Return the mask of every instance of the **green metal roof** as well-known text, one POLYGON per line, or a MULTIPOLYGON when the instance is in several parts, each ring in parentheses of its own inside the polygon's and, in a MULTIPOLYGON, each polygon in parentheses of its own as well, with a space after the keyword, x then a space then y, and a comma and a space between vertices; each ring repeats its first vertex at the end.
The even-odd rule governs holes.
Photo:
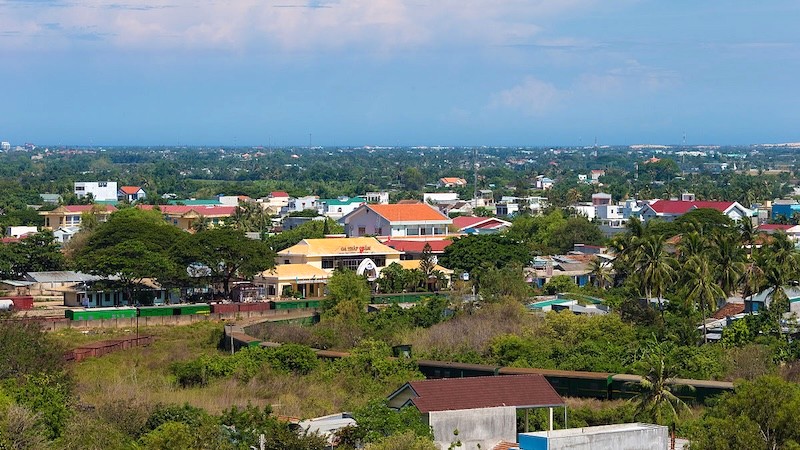
POLYGON ((344 201, 337 199, 323 199, 318 202, 324 203, 330 206, 344 206, 349 205, 355 203, 366 203, 366 200, 360 197, 356 197, 352 198, 347 199, 349 200, 344 201))
POLYGON ((182 205, 190 206, 221 205, 221 203, 216 199, 178 199, 174 200, 169 200, 168 204, 173 205, 184 204, 182 205))
POLYGON ((576 301, 572 299, 555 299, 551 300, 547 300, 533 303, 527 305, 528 308, 533 309, 541 309, 545 307, 555 305, 562 304, 574 301, 576 301))

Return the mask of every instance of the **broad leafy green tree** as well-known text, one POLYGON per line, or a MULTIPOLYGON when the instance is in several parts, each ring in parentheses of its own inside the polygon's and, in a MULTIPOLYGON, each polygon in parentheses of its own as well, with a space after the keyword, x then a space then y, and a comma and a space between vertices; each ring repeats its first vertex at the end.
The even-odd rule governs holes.
POLYGON ((134 208, 127 208, 113 213, 107 222, 100 225, 75 256, 75 267, 84 272, 104 276, 118 276, 129 301, 138 285, 146 278, 161 280, 173 279, 179 269, 171 252, 173 245, 184 237, 184 232, 165 222, 157 211, 146 211, 134 208))
POLYGON ((187 239, 184 246, 179 252, 184 262, 201 264, 208 268, 210 281, 222 284, 225 297, 230 298, 230 281, 236 277, 248 278, 274 266, 274 252, 262 241, 247 238, 244 231, 226 227, 219 227, 198 232, 187 239))

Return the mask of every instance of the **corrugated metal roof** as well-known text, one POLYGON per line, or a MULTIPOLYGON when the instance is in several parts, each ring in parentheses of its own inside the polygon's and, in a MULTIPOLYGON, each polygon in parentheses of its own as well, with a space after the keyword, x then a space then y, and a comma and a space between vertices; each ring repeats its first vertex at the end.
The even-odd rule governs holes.
POLYGON ((72 271, 50 271, 46 272, 26 272, 26 280, 41 283, 54 282, 61 282, 61 283, 93 281, 104 279, 103 277, 72 271))

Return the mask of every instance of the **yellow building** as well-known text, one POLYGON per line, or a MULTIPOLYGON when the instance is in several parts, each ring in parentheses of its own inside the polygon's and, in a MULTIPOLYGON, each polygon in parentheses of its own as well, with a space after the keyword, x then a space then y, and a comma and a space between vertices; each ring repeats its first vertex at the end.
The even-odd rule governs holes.
POLYGON ((378 278, 382 269, 394 262, 400 263, 401 252, 385 245, 371 237, 360 237, 356 238, 340 238, 306 239, 291 247, 278 252, 275 269, 261 273, 253 282, 266 288, 268 295, 282 295, 288 287, 306 297, 317 297, 324 296, 325 285, 331 273, 337 268, 345 268, 350 269, 372 281, 378 278))
POLYGON ((43 211, 38 214, 44 216, 44 229, 55 230, 62 227, 80 227, 83 213, 94 214, 99 222, 105 222, 108 218, 117 208, 111 205, 97 204, 92 205, 63 205, 51 211, 43 211))

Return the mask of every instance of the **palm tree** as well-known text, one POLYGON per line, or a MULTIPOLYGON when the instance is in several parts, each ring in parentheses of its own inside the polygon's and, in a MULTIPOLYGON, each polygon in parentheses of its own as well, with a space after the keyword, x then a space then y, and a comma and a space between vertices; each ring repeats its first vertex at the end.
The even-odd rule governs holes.
POLYGON ((703 321, 704 341, 707 342, 707 338, 706 321, 708 313, 708 309, 716 307, 716 303, 718 299, 723 298, 725 294, 720 286, 715 282, 714 273, 707 256, 700 256, 690 260, 685 266, 684 272, 686 277, 685 283, 685 287, 687 291, 686 298, 691 302, 699 306, 703 313, 703 321))
MULTIPOLYGON (((615 281, 620 283, 619 279, 623 279, 631 275, 635 272, 635 265, 636 253, 640 242, 640 238, 632 232, 618 235, 611 240, 609 247, 613 252, 616 258, 612 261, 615 274, 615 281)), ((638 230, 641 231, 641 226, 638 230)))
POLYGON ((681 240, 679 246, 679 260, 683 265, 694 258, 698 257, 706 252, 708 246, 706 240, 696 231, 691 231, 693 232, 686 233, 681 236, 681 240))
POLYGON ((667 285, 675 278, 674 259, 664 250, 664 238, 660 235, 648 237, 641 242, 636 251, 635 266, 637 267, 641 285, 640 284, 641 291, 646 295, 648 299, 655 295, 658 300, 662 316, 663 310, 662 300, 667 285))
POLYGON ((727 298, 734 293, 745 270, 745 265, 744 261, 745 257, 744 251, 737 239, 729 234, 720 233, 715 235, 713 241, 714 245, 715 273, 715 279, 724 293, 727 298))
POLYGON ((605 290, 607 285, 609 285, 614 281, 609 266, 609 264, 604 258, 597 257, 590 262, 590 275, 595 285, 600 289, 605 290))
POLYGON ((740 240, 741 244, 748 248, 748 259, 752 259, 753 247, 756 238, 758 233, 754 224, 749 218, 745 218, 740 222, 739 226, 739 230, 740 240))
POLYGON ((658 424, 667 425, 674 425, 681 412, 690 412, 689 407, 673 391, 683 386, 673 383, 673 381, 677 373, 675 366, 668 361, 669 351, 669 344, 665 342, 659 342, 655 337, 645 345, 642 357, 636 364, 641 369, 642 377, 639 383, 639 392, 630 400, 636 403, 634 418, 645 416, 645 420, 651 420, 658 424))

